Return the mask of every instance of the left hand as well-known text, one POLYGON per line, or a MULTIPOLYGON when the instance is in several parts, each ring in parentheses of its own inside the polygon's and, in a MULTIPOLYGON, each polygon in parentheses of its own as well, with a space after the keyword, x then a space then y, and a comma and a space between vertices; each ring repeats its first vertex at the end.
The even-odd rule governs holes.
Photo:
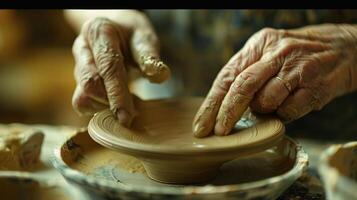
POLYGON ((342 25, 324 24, 289 30, 279 30, 266 28, 253 35, 239 52, 233 56, 220 72, 214 82, 205 100, 196 114, 193 124, 193 132, 196 137, 203 137, 208 135, 214 130, 215 135, 227 135, 241 117, 245 110, 250 106, 252 110, 261 113, 271 113, 276 112, 279 117, 286 121, 291 121, 299 118, 314 110, 319 110, 334 98, 355 90, 357 86, 357 27, 350 25, 342 25))

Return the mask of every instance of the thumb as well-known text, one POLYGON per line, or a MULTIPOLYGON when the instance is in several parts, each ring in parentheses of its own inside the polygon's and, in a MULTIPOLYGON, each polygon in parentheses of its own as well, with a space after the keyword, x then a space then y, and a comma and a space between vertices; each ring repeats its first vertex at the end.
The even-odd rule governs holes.
POLYGON ((171 73, 169 68, 166 64, 161 61, 159 54, 159 48, 158 39, 154 31, 151 27, 145 27, 141 28, 138 28, 135 30, 131 39, 131 44, 132 54, 135 60, 138 64, 145 77, 149 79, 150 82, 156 83, 160 83, 166 80, 170 77, 171 73))

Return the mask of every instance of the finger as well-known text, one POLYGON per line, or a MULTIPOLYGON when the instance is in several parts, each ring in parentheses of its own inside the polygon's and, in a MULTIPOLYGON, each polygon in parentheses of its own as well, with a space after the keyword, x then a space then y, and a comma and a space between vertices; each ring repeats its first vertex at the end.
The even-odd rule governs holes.
POLYGON ((153 29, 148 25, 148 26, 136 29, 133 34, 131 41, 132 52, 134 59, 138 64, 145 77, 149 79, 150 82, 156 83, 160 83, 168 79, 171 73, 169 67, 160 59, 159 52, 159 48, 158 39, 153 29))
POLYGON ((95 62, 89 47, 87 43, 84 39, 82 35, 79 35, 76 39, 74 43, 72 51, 73 53, 76 65, 75 66, 74 76, 78 85, 82 88, 83 93, 94 100, 106 105, 109 105, 103 81, 98 72, 95 66, 95 62))
POLYGON ((240 118, 244 112, 248 107, 254 95, 265 83, 267 81, 279 71, 281 66, 278 62, 271 61, 269 62, 262 60, 260 60, 249 67, 239 74, 235 80, 232 84, 227 94, 224 98, 221 106, 218 113, 214 130, 215 134, 220 135, 226 135, 230 132, 234 125, 240 118))
POLYGON ((261 113, 270 113, 275 111, 289 95, 297 86, 299 82, 299 79, 294 72, 286 73, 284 71, 280 71, 276 76, 271 78, 255 95, 250 105, 253 111, 261 113))
POLYGON ((102 18, 98 18, 84 26, 84 34, 91 48, 96 66, 99 74, 103 80, 107 95, 111 111, 117 116, 120 123, 126 126, 129 126, 136 114, 132 98, 127 85, 127 75, 124 63, 124 57, 121 48, 124 42, 120 37, 117 28, 110 20, 102 18))
POLYGON ((323 26, 310 25, 298 28, 287 30, 284 31, 284 36, 287 37, 303 39, 310 40, 320 41, 327 42, 324 44, 328 45, 332 38, 336 37, 335 33, 331 32, 331 28, 337 25, 331 24, 328 26, 325 25, 323 26), (320 34, 323 32, 330 33, 328 34, 320 34))
POLYGON ((251 64, 257 61, 260 57, 260 55, 252 50, 245 46, 241 51, 234 55, 222 69, 217 76, 207 96, 195 116, 193 123, 193 132, 196 137, 204 137, 210 134, 214 126, 217 114, 220 106, 224 98, 236 76, 244 69, 251 64))
POLYGON ((78 114, 83 115, 92 115, 97 112, 106 108, 107 106, 94 100, 90 97, 86 95, 82 88, 78 85, 77 86, 74 93, 74 94, 72 98, 72 105, 74 109, 78 114))
POLYGON ((316 108, 316 107, 319 103, 318 99, 314 95, 312 91, 310 89, 306 88, 300 88, 302 89, 298 89, 295 93, 290 95, 277 110, 277 114, 284 120, 287 122, 297 119, 303 116, 311 111, 316 108))
POLYGON ((210 134, 215 125, 216 117, 219 109, 224 98, 236 76, 245 69, 249 66, 261 59, 263 50, 267 42, 267 38, 268 38, 275 32, 271 29, 264 29, 255 34, 249 39, 241 50, 230 59, 228 63, 224 66, 217 76, 207 96, 197 112, 193 121, 193 132, 196 137, 204 137, 210 134))

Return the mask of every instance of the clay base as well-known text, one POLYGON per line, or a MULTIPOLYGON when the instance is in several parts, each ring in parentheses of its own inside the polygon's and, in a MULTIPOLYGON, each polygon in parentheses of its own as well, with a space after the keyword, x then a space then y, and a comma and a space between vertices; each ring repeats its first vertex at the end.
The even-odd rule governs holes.
POLYGON ((217 163, 208 165, 207 163, 197 164, 198 163, 191 164, 194 162, 186 163, 188 162, 181 163, 183 162, 177 163, 178 162, 168 163, 164 163, 142 162, 148 176, 152 179, 159 182, 170 184, 176 184, 180 185, 187 184, 194 184, 206 182, 211 180, 215 178, 219 171, 219 169, 222 163, 217 163))

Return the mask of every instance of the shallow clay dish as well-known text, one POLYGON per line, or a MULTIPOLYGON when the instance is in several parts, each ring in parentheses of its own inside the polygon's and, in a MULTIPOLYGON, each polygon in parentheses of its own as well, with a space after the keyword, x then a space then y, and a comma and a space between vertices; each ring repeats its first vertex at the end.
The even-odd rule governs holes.
POLYGON ((109 110, 106 110, 96 114, 89 123, 88 130, 89 134, 95 141, 104 146, 112 149, 135 157, 142 161, 144 167, 149 177, 159 182, 181 184, 204 182, 215 177, 220 167, 223 163, 238 157, 242 157, 259 152, 274 146, 283 138, 284 132, 284 126, 280 120, 272 118, 258 118, 252 123, 248 124, 246 118, 242 119, 235 129, 230 135, 224 137, 220 136, 212 136, 204 138, 195 138, 191 130, 193 118, 204 98, 180 98, 178 99, 168 99, 144 101, 139 101, 136 105, 139 112, 138 116, 134 121, 132 127, 129 129, 119 124, 117 120, 109 110))
POLYGON ((326 191, 327 198, 331 200, 353 200, 357 199, 357 141, 344 144, 334 145, 328 148, 323 154, 320 161, 318 169, 324 183, 324 187, 326 191))
POLYGON ((216 177, 208 182, 198 185, 174 185, 157 182, 147 177, 146 173, 141 163, 138 159, 104 147, 93 141, 86 131, 83 130, 72 137, 61 146, 57 147, 54 152, 54 158, 53 163, 55 167, 67 180, 72 185, 76 186, 87 193, 89 198, 97 200, 106 199, 180 199, 213 200, 222 199, 226 200, 237 199, 245 200, 262 199, 268 200, 277 198, 299 177, 307 167, 307 155, 299 144, 285 136, 277 146, 253 155, 227 162, 222 165, 216 177))

